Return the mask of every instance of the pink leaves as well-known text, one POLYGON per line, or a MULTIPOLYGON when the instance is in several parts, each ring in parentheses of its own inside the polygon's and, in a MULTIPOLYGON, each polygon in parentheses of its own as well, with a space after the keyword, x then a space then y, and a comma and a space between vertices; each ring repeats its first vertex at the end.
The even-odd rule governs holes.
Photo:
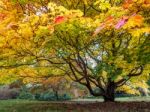
POLYGON ((105 23, 104 21, 99 27, 97 27, 93 34, 93 36, 97 35, 101 30, 108 26, 111 26, 114 20, 115 19, 111 16, 110 16, 105 19, 105 23))
POLYGON ((117 29, 121 28, 125 23, 125 20, 123 19, 121 19, 117 24, 115 27, 117 29))
POLYGON ((126 25, 124 24, 128 21, 128 17, 122 17, 122 20, 121 18, 115 26, 116 29, 120 29, 123 25, 126 25))
POLYGON ((97 35, 104 27, 105 29, 105 25, 103 24, 98 27, 96 29, 93 34, 93 36, 97 35))
POLYGON ((116 29, 120 29, 126 22, 126 20, 124 19, 123 19, 119 20, 119 21, 115 26, 116 29))
POLYGON ((120 20, 119 18, 119 22, 117 18, 117 22, 116 19, 110 16, 111 17, 106 18, 106 20, 98 27, 96 29, 93 34, 93 36, 98 35, 96 34, 100 33, 101 30, 105 28, 112 28, 119 29, 126 24, 129 18, 128 16, 123 16, 120 20))

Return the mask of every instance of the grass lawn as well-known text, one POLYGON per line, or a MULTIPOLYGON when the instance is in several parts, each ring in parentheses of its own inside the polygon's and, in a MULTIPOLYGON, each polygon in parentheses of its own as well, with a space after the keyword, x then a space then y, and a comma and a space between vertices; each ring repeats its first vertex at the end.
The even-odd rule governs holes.
POLYGON ((98 100, 80 100, 76 101, 58 102, 38 101, 19 100, 0 100, 0 112, 150 112, 150 98, 146 98, 140 97, 139 98, 135 97, 136 98, 121 98, 116 100, 122 102, 110 103, 105 103, 99 102, 102 100, 96 101, 98 100), (127 102, 128 101, 130 102, 127 102))

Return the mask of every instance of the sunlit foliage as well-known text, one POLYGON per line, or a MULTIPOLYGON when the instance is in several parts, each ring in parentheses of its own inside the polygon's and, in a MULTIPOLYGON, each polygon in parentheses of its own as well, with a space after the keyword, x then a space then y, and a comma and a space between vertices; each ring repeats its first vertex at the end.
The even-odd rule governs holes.
POLYGON ((0 53, 1 51, 0 60, 0 65, 2 74, 1 77, 7 77, 13 74, 12 76, 18 78, 25 78, 27 82, 37 82, 51 76, 66 76, 73 80, 87 87, 92 95, 97 96, 104 96, 105 100, 114 100, 114 94, 116 89, 121 86, 126 84, 128 82, 134 82, 135 77, 145 81, 149 80, 150 48, 150 2, 147 0, 2 0, 0 3, 0 53), (96 86, 100 90, 97 94, 93 90, 96 86), (9 69, 9 73, 5 72, 9 69))

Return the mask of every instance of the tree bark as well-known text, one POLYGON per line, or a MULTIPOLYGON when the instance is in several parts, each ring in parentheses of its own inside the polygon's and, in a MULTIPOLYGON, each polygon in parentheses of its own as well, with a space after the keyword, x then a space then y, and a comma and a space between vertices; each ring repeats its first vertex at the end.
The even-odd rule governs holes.
POLYGON ((114 95, 105 95, 104 97, 103 95, 104 101, 105 102, 114 102, 115 100, 115 99, 114 95))
POLYGON ((109 80, 108 83, 108 85, 104 95, 103 94, 104 102, 114 102, 115 100, 115 87, 116 89, 114 81, 109 80))
POLYGON ((57 102, 59 100, 58 91, 56 91, 58 90, 54 91, 56 98, 57 102))

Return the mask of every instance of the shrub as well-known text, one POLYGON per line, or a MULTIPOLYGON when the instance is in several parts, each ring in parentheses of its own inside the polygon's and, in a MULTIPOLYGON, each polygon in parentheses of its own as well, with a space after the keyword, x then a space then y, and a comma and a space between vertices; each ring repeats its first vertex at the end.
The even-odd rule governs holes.
POLYGON ((17 89, 11 89, 10 91, 10 95, 12 99, 16 99, 19 95, 19 90, 17 89))
POLYGON ((41 95, 40 93, 35 93, 34 97, 35 97, 36 100, 39 100, 41 95))
POLYGON ((71 95, 67 94, 58 95, 58 99, 55 93, 53 92, 46 92, 44 93, 37 93, 35 94, 35 98, 36 100, 47 101, 54 101, 61 100, 59 101, 70 100, 71 99, 71 95))
POLYGON ((45 92, 47 93, 42 93, 39 98, 39 100, 49 101, 53 101, 57 100, 57 99, 54 93, 52 92, 45 92))
POLYGON ((6 86, 1 86, 0 89, 0 100, 10 99, 14 99, 18 97, 17 96, 19 95, 19 90, 14 88, 15 89, 10 89, 8 85, 4 85, 6 86))
POLYGON ((136 94, 132 94, 126 93, 122 91, 120 92, 116 92, 115 97, 131 97, 138 96, 136 94))
POLYGON ((66 93, 64 94, 59 96, 59 100, 70 100, 71 99, 71 95, 66 93))
POLYGON ((34 95, 30 94, 32 93, 26 92, 21 92, 18 97, 20 99, 31 99, 29 100, 34 99, 34 95))

